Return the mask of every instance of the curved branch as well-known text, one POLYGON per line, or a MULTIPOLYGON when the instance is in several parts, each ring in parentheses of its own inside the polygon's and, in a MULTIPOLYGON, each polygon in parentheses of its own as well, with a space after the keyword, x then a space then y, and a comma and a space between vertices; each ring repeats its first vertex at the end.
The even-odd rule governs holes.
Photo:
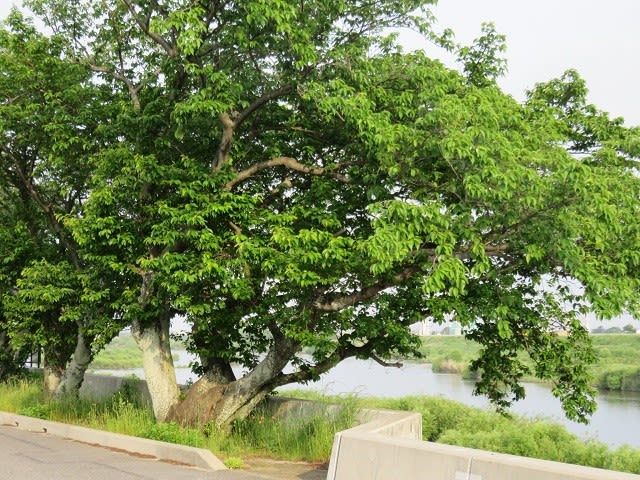
POLYGON ((294 85, 286 85, 261 96, 261 97, 256 100, 234 118, 234 128, 236 128, 242 124, 253 112, 257 110, 270 101, 288 93, 294 91, 294 85))
POLYGON ((348 295, 336 296, 327 296, 321 297, 312 303, 312 307, 317 310, 325 312, 335 312, 373 298, 377 296, 381 291, 396 285, 410 278, 418 272, 420 268, 416 266, 409 266, 394 276, 390 279, 381 281, 348 295))
POLYGON ((292 383, 296 383, 309 381, 333 368, 341 361, 345 359, 356 355, 358 348, 350 344, 336 349, 332 354, 310 368, 293 372, 288 374, 282 373, 272 380, 270 385, 274 388, 292 383))
POLYGON ((327 169, 323 167, 311 167, 298 162, 295 158, 281 156, 262 162, 256 164, 238 173, 236 177, 225 185, 225 190, 229 191, 238 184, 243 182, 257 173, 263 170, 281 166, 293 171, 301 173, 319 176, 320 175, 329 175, 345 183, 350 183, 350 179, 343 175, 332 172, 327 172, 327 169))
POLYGON ((141 84, 136 87, 131 80, 130 80, 122 74, 118 72, 107 67, 102 67, 91 63, 87 65, 91 71, 99 73, 104 73, 108 75, 117 80, 121 81, 125 84, 127 88, 133 104, 134 110, 139 113, 141 109, 141 103, 138 94, 143 84, 141 84))
MULTIPOLYGON (((406 267, 399 273, 388 279, 380 281, 353 293, 339 296, 322 296, 312 303, 312 307, 317 310, 324 312, 336 312, 348 307, 353 306, 361 302, 369 300, 375 297, 382 291, 386 289, 397 285, 410 278, 421 270, 420 266, 414 265, 406 267)), ((495 245, 484 245, 486 255, 492 257, 504 254, 508 249, 510 245, 506 243, 495 245)), ((416 254, 424 254, 428 255, 425 261, 435 261, 437 258, 436 250, 431 248, 417 250, 416 254)), ((470 252, 464 250, 453 254, 456 258, 463 260, 471 258, 470 252)))
POLYGON ((268 92, 257 99, 241 112, 224 112, 220 114, 219 118, 222 124, 222 136, 216 157, 214 169, 218 171, 228 163, 229 152, 231 148, 235 131, 249 116, 270 101, 294 90, 294 85, 288 85, 268 92))
POLYGON ((388 367, 401 368, 404 366, 402 362, 388 362, 384 360, 378 356, 372 353, 369 357, 377 363, 384 367, 388 367))

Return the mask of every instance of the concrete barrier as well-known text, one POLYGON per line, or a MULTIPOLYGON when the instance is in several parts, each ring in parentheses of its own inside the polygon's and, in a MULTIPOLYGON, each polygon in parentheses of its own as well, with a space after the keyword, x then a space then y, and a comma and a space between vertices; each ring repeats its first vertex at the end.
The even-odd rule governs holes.
POLYGON ((522 457, 421 441, 421 414, 407 412, 369 411, 370 421, 335 435, 327 480, 395 480, 399 479, 446 480, 640 480, 638 475, 522 457))
POLYGON ((133 377, 123 377, 89 374, 85 374, 84 380, 79 392, 80 397, 92 400, 102 400, 110 397, 117 392, 129 389, 143 401, 151 403, 151 400, 146 381, 133 377))
POLYGON ((143 456, 197 467, 208 470, 227 470, 226 466, 208 450, 124 435, 35 418, 0 411, 0 424, 11 426, 29 431, 49 434, 89 444, 143 456))

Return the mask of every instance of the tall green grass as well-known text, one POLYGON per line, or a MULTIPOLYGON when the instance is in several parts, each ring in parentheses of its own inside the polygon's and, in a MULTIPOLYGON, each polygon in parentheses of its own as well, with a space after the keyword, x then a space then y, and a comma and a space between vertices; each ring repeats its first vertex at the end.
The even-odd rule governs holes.
MULTIPOLYGON (((280 418, 273 416, 268 407, 259 409, 249 418, 235 423, 233 433, 235 442, 249 451, 256 452, 261 455, 272 456, 288 460, 327 461, 330 456, 334 437, 337 432, 351 428, 356 422, 358 406, 356 402, 343 402, 342 407, 337 411, 329 409, 320 410, 310 417, 302 418, 280 418)), ((327 402, 321 398, 317 401, 327 402)))
POLYGON ((338 415, 328 413, 321 408, 318 413, 307 418, 288 419, 274 417, 267 406, 257 408, 249 418, 235 422, 229 430, 217 428, 207 425, 196 428, 184 428, 172 423, 156 423, 151 409, 141 401, 131 389, 124 388, 105 401, 97 402, 72 397, 57 399, 46 398, 42 393, 42 380, 22 379, 0 384, 0 410, 39 418, 89 427, 117 433, 208 449, 223 458, 230 458, 236 466, 238 456, 266 456, 279 459, 303 461, 324 461, 329 458, 335 433, 350 428, 354 424, 356 405, 352 403, 343 407, 338 415))

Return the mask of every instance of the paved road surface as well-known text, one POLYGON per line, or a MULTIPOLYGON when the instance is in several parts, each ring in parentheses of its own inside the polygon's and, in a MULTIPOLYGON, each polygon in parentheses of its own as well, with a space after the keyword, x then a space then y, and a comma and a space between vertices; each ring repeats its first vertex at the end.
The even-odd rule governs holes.
POLYGON ((7 426, 0 426, 0 480, 165 480, 265 480, 265 477, 238 471, 229 471, 209 472, 190 467, 175 465, 151 459, 142 458, 45 434, 30 432, 7 426))

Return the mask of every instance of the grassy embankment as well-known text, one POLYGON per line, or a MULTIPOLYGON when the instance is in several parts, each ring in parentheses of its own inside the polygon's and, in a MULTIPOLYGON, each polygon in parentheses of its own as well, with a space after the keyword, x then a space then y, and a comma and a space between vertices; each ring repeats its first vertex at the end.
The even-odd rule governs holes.
MULTIPOLYGON (((131 335, 127 333, 123 333, 111 341, 111 343, 98 353, 90 366, 90 369, 119 369, 142 368, 143 364, 143 360, 142 353, 131 335)), ((185 346, 182 343, 172 340, 171 343, 173 351, 180 350, 185 350, 185 346)), ((180 362, 181 360, 174 352, 174 362, 180 362)))
POLYGON ((229 432, 207 426, 200 428, 182 428, 175 424, 157 423, 149 406, 142 403, 130 388, 125 388, 106 401, 99 402, 70 398, 55 400, 43 396, 41 377, 15 380, 0 384, 0 410, 50 420, 118 433, 208 449, 223 459, 230 468, 243 466, 242 458, 253 456, 270 457, 289 460, 325 461, 329 458, 335 432, 352 427, 354 423, 356 407, 354 402, 347 403, 338 415, 316 417, 293 422, 274 418, 263 409, 257 409, 249 419, 235 423, 229 432))
MULTIPOLYGON (((602 334, 592 336, 594 345, 598 358, 597 363, 593 365, 592 370, 596 387, 605 390, 640 391, 640 335, 632 334, 602 334)), ((470 375, 468 365, 480 349, 478 345, 459 336, 433 336, 424 338, 421 350, 424 356, 423 361, 432 363, 434 372, 447 373, 460 373, 464 375, 470 375)))
POLYGON ((325 416, 289 421, 271 417, 265 410, 258 409, 249 419, 235 423, 229 432, 206 427, 185 429, 173 424, 157 424, 149 408, 141 405, 128 390, 121 391, 108 400, 100 403, 77 400, 55 401, 43 398, 40 379, 15 381, 0 385, 0 410, 8 411, 120 433, 210 449, 232 467, 242 466, 244 457, 261 456, 293 460, 328 461, 334 434, 353 425, 359 407, 388 408, 415 411, 422 413, 425 440, 616 470, 640 473, 640 451, 626 446, 612 451, 602 443, 582 440, 570 433, 561 425, 515 417, 510 418, 441 398, 421 396, 396 399, 328 398, 312 392, 286 392, 297 397, 342 403, 345 407, 342 413, 336 418, 325 416))

